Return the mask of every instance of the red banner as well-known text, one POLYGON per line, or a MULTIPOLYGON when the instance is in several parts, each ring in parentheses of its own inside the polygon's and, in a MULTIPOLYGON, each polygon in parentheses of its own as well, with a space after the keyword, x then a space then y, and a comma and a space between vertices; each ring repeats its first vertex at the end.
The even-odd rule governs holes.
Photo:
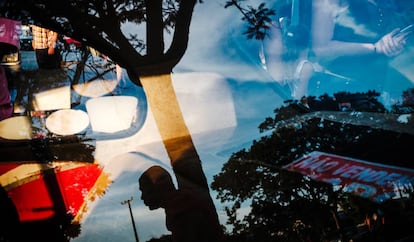
POLYGON ((54 162, 47 165, 43 164, 29 163, 4 163, 0 164, 0 185, 5 189, 16 208, 21 222, 27 222, 45 220, 62 211, 74 217, 82 215, 85 204, 89 199, 93 200, 95 196, 99 196, 99 189, 103 190, 107 185, 106 183, 101 184, 97 184, 99 178, 102 174, 102 168, 98 164, 94 164, 78 162, 54 162))
POLYGON ((399 198, 406 196, 408 191, 413 191, 414 181, 414 170, 368 162, 351 158, 326 153, 318 152, 312 152, 306 156, 285 166, 286 169, 299 172, 315 180, 331 183, 337 189, 341 189, 346 192, 354 193, 363 197, 372 199, 377 202, 381 202, 388 199, 399 198))
POLYGON ((10 19, 0 17, 0 42, 5 43, 7 43, 17 47, 20 48, 20 38, 21 24, 19 21, 15 21, 10 19))

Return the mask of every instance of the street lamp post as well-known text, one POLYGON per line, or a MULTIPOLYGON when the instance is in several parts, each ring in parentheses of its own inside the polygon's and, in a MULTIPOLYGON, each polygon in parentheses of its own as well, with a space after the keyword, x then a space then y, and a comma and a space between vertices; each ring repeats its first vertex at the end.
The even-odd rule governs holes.
POLYGON ((130 204, 133 199, 133 197, 131 197, 131 198, 121 202, 122 205, 128 204, 128 206, 130 214, 131 219, 134 232, 134 234, 136 242, 139 242, 138 236, 135 224, 135 221, 134 220, 132 211, 131 206, 130 204))

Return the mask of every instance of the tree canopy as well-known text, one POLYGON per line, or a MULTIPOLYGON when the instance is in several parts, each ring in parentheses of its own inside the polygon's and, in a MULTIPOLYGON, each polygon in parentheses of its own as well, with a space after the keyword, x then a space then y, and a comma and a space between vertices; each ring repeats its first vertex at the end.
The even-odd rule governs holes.
POLYGON ((54 30, 59 33, 75 38, 83 43, 96 49, 106 55, 118 64, 126 69, 131 76, 131 79, 139 84, 138 76, 164 74, 170 73, 175 65, 179 62, 186 50, 188 42, 188 35, 194 7, 199 0, 188 0, 184 1, 178 0, 127 0, 105 1, 92 1, 72 0, 64 1, 42 0, 2 0, 0 3, 2 15, 9 18, 23 20, 29 18, 36 24, 54 30), (137 33, 128 33, 123 31, 123 24, 131 23, 144 26, 144 31, 137 33), (170 42, 170 46, 166 46, 165 42, 170 42), (170 40, 166 34, 171 34, 170 40))
MULTIPOLYGON (((413 189, 405 191, 411 196, 406 201, 394 200, 378 203, 337 190, 327 183, 319 182, 297 173, 285 170, 284 166, 313 151, 320 151, 384 164, 409 168, 414 167, 405 157, 409 157, 413 135, 406 133, 345 122, 329 120, 310 111, 330 110, 327 116, 337 116, 341 113, 362 112, 379 112, 386 116, 386 110, 377 100, 378 96, 377 92, 357 93, 348 93, 340 92, 331 97, 326 94, 318 98, 308 97, 309 109, 294 101, 289 101, 283 106, 275 109, 275 116, 267 118, 259 125, 259 130, 271 132, 258 140, 254 140, 250 147, 234 153, 223 166, 220 173, 214 176, 212 188, 218 192, 217 198, 229 204, 226 211, 229 218, 227 222, 231 229, 231 234, 235 241, 253 241, 259 239, 263 241, 305 241, 309 238, 313 241, 327 241, 340 238, 346 240, 359 237, 365 241, 372 238, 366 236, 381 236, 392 239, 394 229, 402 237, 411 233, 413 205, 413 189), (364 222, 365 216, 370 216, 380 210, 389 222, 380 234, 357 231, 357 225, 364 222), (341 112, 339 105, 344 102, 350 102, 352 108, 341 112), (240 216, 242 208, 250 207, 245 216, 240 216), (402 220, 394 220, 398 214, 402 220)), ((402 96, 409 96, 410 90, 406 90, 402 96)))

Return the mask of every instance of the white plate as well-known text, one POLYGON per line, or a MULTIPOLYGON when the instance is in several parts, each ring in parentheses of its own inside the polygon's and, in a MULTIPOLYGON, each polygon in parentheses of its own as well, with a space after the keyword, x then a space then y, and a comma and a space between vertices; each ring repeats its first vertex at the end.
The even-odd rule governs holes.
POLYGON ((26 116, 15 116, 17 117, 13 117, 6 119, 2 120, 0 123, 0 137, 7 139, 14 140, 22 140, 31 139, 32 135, 32 128, 30 119, 26 116))
POLYGON ((89 118, 87 113, 81 110, 64 109, 55 112, 48 116, 46 120, 46 126, 49 131, 56 134, 61 135, 72 135, 80 132, 84 130, 88 127, 89 123, 89 118))

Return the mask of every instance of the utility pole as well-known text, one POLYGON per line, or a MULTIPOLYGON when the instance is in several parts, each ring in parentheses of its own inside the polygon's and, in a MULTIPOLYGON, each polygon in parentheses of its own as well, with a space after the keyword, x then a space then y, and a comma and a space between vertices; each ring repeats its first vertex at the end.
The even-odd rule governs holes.
POLYGON ((134 232, 134 234, 136 242, 139 242, 138 236, 135 224, 135 221, 134 220, 132 211, 131 206, 130 204, 133 199, 133 197, 131 197, 131 198, 121 202, 122 205, 128 204, 128 206, 130 214, 131 219, 134 232))

